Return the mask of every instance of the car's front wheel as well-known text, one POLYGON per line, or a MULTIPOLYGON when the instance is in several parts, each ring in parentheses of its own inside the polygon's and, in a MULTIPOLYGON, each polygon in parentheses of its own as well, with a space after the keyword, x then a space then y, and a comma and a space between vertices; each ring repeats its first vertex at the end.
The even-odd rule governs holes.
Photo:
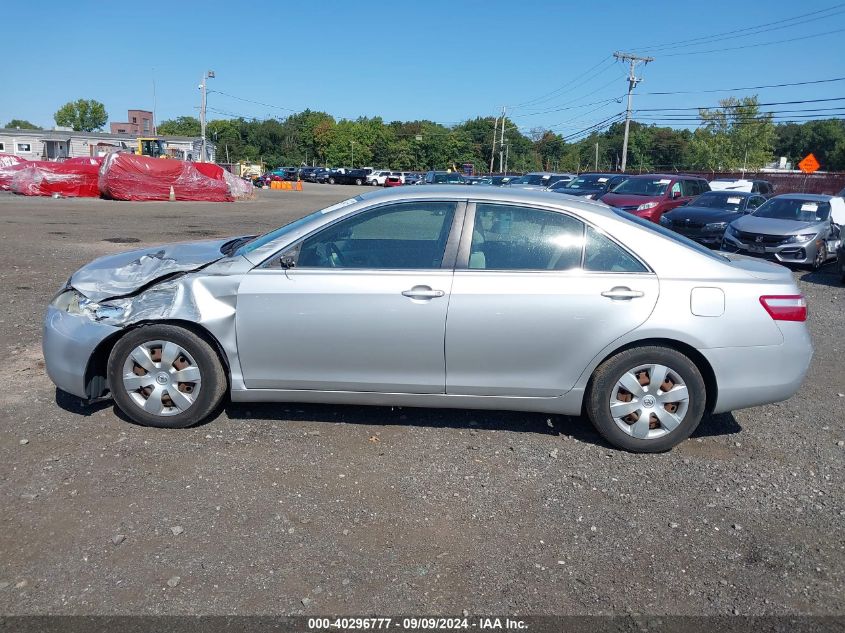
POLYGON ((217 354, 210 344, 189 330, 171 325, 147 325, 130 331, 115 343, 108 361, 108 381, 115 404, 133 421, 142 425, 167 428, 183 428, 202 422, 217 408, 225 394, 227 384, 225 372, 217 354))
POLYGON ((812 271, 817 271, 822 268, 825 264, 827 260, 827 252, 826 245, 823 241, 817 249, 816 256, 811 266, 812 271))
POLYGON ((623 351, 605 361, 594 372, 587 394, 586 407, 588 416, 600 434, 612 444, 620 448, 634 452, 662 452, 670 449, 691 435, 701 421, 706 406, 706 386, 699 369, 687 356, 671 348, 652 346, 644 346, 623 351))

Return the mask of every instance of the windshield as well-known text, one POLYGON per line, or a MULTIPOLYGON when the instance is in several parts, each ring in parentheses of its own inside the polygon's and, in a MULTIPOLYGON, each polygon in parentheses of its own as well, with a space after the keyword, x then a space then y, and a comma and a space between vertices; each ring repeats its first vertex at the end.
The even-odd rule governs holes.
POLYGON ((612 208, 617 215, 636 224, 641 227, 657 233, 674 241, 690 248, 699 253, 722 262, 729 261, 726 257, 720 255, 706 247, 671 230, 665 228, 657 224, 616 208, 612 208))
POLYGON ((550 177, 536 174, 529 174, 510 180, 508 184, 515 185, 513 184, 522 185, 542 185, 549 180, 550 177))
POLYGON ((589 174, 585 175, 582 175, 575 178, 565 185, 565 188, 576 189, 593 189, 600 188, 606 185, 606 184, 610 177, 594 174, 589 174))
POLYGON ((742 211, 744 207, 746 198, 743 196, 732 194, 728 192, 707 192, 692 201, 689 206, 718 209, 735 212, 742 211))
POLYGON ((253 251, 281 237, 298 229, 312 220, 335 210, 355 203, 361 200, 360 196, 348 199, 321 210, 316 211, 310 214, 274 230, 254 238, 248 242, 240 246, 235 253, 235 255, 244 255, 253 251))
POLYGON ((667 188, 672 181, 667 178, 635 178, 627 179, 615 188, 612 192, 618 194, 633 195, 657 197, 665 194, 667 188))
POLYGON ((460 174, 452 172, 454 173, 434 174, 434 183, 446 183, 448 184, 463 183, 464 181, 463 177, 460 174))
POLYGON ((830 203, 796 198, 772 198, 752 213, 757 217, 805 222, 814 222, 827 220, 830 214, 830 203))

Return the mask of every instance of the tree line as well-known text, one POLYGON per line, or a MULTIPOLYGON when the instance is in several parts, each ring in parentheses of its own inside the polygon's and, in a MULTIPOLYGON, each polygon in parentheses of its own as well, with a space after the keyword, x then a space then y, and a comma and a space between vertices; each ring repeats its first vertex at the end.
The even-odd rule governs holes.
MULTIPOLYGON (((306 110, 283 119, 218 119, 207 122, 207 137, 217 145, 218 162, 264 162, 268 168, 306 164, 334 166, 374 166, 402 170, 444 169, 470 162, 479 174, 490 169, 496 118, 478 117, 450 127, 428 120, 386 122, 380 117, 337 120, 326 112, 306 110)), ((757 97, 723 99, 718 108, 699 110, 693 130, 632 121, 628 149, 628 169, 632 171, 679 170, 714 171, 756 170, 784 156, 794 165, 811 151, 827 171, 845 171, 845 120, 833 118, 795 123, 774 123, 771 113, 761 112, 757 97)), ((511 119, 505 119, 504 154, 508 171, 523 172, 539 170, 579 172, 596 169, 609 172, 617 169, 621 159, 624 125, 618 121, 609 127, 568 137, 539 127, 523 133, 511 119)), ((87 131, 104 126, 108 116, 102 103, 81 99, 62 106, 54 116, 56 123, 87 131)), ((184 116, 162 122, 156 129, 160 135, 200 136, 200 121, 194 117, 184 116)), ((493 171, 500 171, 499 138, 502 122, 498 121, 493 171)), ((14 118, 5 127, 36 128, 28 121, 14 118)))

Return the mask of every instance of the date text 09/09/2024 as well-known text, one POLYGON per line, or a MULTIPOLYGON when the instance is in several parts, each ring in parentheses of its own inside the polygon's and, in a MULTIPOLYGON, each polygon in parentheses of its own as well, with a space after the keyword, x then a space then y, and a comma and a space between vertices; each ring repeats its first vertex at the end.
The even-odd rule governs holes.
POLYGON ((488 630, 523 630, 528 628, 528 624, 524 620, 494 617, 461 618, 425 617, 388 618, 384 617, 346 617, 344 618, 308 618, 306 628, 310 631, 333 630, 380 630, 397 629, 410 631, 419 630, 465 630, 469 629, 488 630))

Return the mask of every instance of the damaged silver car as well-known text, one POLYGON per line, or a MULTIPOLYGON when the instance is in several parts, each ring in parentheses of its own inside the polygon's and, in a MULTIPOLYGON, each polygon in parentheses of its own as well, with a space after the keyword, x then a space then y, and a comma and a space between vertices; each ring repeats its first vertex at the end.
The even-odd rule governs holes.
POLYGON ((111 395, 121 411, 138 424, 175 428, 196 424, 216 412, 227 393, 234 402, 261 401, 505 409, 579 415, 584 411, 606 439, 617 446, 634 451, 664 451, 691 435, 704 415, 788 399, 801 384, 812 355, 803 300, 788 269, 773 263, 740 256, 717 254, 663 228, 597 202, 542 191, 433 185, 369 193, 331 206, 262 236, 162 246, 100 258, 74 273, 46 310, 43 346, 48 374, 58 388, 87 400, 111 395))

